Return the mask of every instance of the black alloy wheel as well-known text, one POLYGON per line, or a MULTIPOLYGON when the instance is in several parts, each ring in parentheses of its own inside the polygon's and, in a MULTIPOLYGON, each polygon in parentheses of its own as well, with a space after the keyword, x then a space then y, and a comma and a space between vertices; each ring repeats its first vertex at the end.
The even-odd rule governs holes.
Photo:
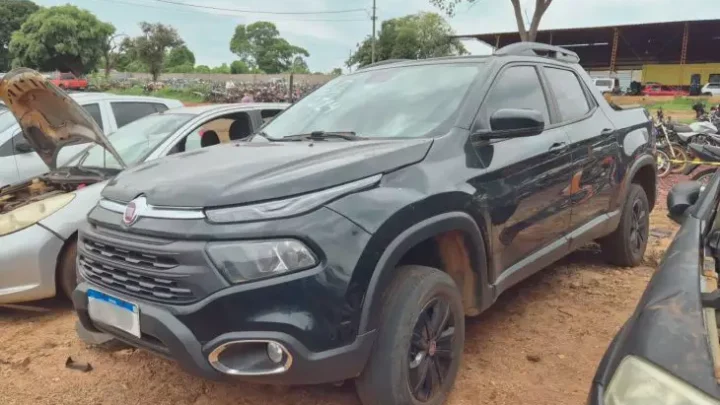
POLYGON ((409 353, 409 383, 412 394, 418 401, 426 402, 442 391, 443 382, 447 380, 448 375, 453 357, 453 347, 455 330, 453 318, 450 312, 450 305, 443 297, 437 297, 425 305, 418 318, 413 331, 409 353))

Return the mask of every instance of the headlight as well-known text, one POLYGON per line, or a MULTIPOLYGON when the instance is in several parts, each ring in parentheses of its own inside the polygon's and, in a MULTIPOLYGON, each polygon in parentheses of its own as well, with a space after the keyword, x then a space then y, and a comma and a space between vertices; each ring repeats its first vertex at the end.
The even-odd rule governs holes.
POLYGON ((302 242, 290 239, 284 240, 227 242, 212 243, 208 245, 207 252, 211 259, 221 272, 233 283, 240 283, 306 269, 316 266, 318 262, 314 254, 302 242))
POLYGON ((206 210, 208 221, 218 223, 247 222, 290 217, 312 211, 329 202, 343 196, 374 186, 381 179, 382 175, 375 175, 367 178, 319 191, 294 197, 264 203, 233 207, 206 210))
POLYGON ((686 383, 674 377, 648 362, 633 356, 628 356, 621 361, 605 393, 605 405, 654 405, 658 404, 669 405, 716 405, 720 403, 707 395, 686 383))
POLYGON ((6 235, 21 230, 30 226, 51 215, 71 202, 75 198, 75 193, 67 193, 26 205, 4 214, 0 214, 0 236, 6 235))

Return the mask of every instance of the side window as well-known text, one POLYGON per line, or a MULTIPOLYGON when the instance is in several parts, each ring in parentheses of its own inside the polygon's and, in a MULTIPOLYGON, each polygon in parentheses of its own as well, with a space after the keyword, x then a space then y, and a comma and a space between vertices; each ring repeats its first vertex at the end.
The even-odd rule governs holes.
POLYGON ((710 74, 709 77, 709 82, 712 83, 720 83, 720 74, 710 74))
POLYGON ((138 119, 157 112, 156 111, 153 103, 131 102, 112 102, 111 104, 118 128, 120 128, 138 119))
POLYGON ((221 143, 225 143, 230 142, 230 136, 229 131, 231 126, 235 120, 231 118, 217 118, 205 123, 193 131, 185 137, 184 141, 180 141, 177 149, 175 153, 195 150, 221 143), (205 138, 204 143, 202 138, 205 138))
POLYGON ((0 157, 6 157, 15 155, 19 155, 33 152, 32 148, 23 135, 22 132, 19 132, 0 146, 0 157), (17 145, 23 145, 24 147, 22 151, 18 151, 17 145))
POLYGON ((99 104, 96 103, 92 104, 83 105, 83 107, 92 117, 98 125, 100 129, 104 131, 101 112, 100 109, 99 104))
POLYGON ((15 153, 13 141, 13 138, 10 138, 2 144, 0 146, 0 157, 4 157, 13 156, 15 153))
POLYGON ((168 110, 168 108, 165 104, 155 103, 153 105, 157 113, 158 112, 163 112, 168 110))
POLYGON ((495 111, 506 108, 523 109, 533 109, 542 113, 546 123, 549 122, 549 112, 544 94, 536 69, 531 66, 515 66, 507 69, 502 72, 496 81, 487 98, 484 107, 486 122, 489 122, 489 119, 495 111))
POLYGON ((261 116, 263 120, 263 124, 269 121, 282 111, 283 110, 274 109, 272 110, 262 110, 261 112, 261 116))
POLYGON ((572 121, 580 118, 587 114, 591 108, 589 104, 584 90, 577 76, 571 71, 560 69, 546 67, 544 70, 548 79, 556 99, 561 117, 563 122, 572 121))

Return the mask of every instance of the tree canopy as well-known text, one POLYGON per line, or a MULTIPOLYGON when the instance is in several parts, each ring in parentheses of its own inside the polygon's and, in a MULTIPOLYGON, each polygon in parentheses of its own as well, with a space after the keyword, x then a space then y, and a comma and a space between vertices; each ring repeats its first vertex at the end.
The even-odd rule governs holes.
POLYGON ((243 74, 250 73, 250 69, 248 65, 244 62, 240 60, 237 60, 232 62, 230 66, 231 72, 233 74, 243 74))
POLYGON ((185 43, 180 38, 175 28, 159 23, 152 24, 143 21, 140 25, 143 35, 134 38, 126 42, 126 45, 130 54, 145 65, 152 76, 154 81, 157 81, 159 75, 162 71, 168 49, 181 46, 185 43))
POLYGON ((6 0, 0 3, 0 71, 7 71, 11 66, 12 59, 8 49, 13 32, 19 30, 22 25, 30 15, 39 10, 39 7, 31 1, 27 0, 6 0))
MULTIPOLYGON (((454 32, 447 22, 439 14, 423 12, 416 14, 383 21, 376 43, 376 61, 391 59, 420 59, 455 55, 467 53, 466 49, 458 39, 451 38, 454 32)), ((371 63, 372 38, 368 37, 358 46, 354 54, 345 62, 348 67, 356 65, 363 66, 371 63)))
MULTIPOLYGON (((545 13, 554 0, 535 0, 535 6, 532 19, 526 22, 523 13, 520 0, 510 0, 513 6, 514 12, 519 34, 522 41, 528 41, 532 42, 536 40, 537 32, 542 18, 545 13), (525 27, 527 22, 530 27, 525 27)), ((450 16, 454 16, 457 5, 463 2, 474 3, 481 0, 429 0, 432 4, 446 12, 450 16)))
POLYGON ((252 68, 256 68, 267 73, 281 73, 289 71, 293 68, 296 57, 301 56, 309 57, 309 53, 305 49, 291 44, 281 36, 276 26, 270 22, 260 21, 249 25, 238 25, 230 43, 230 50, 238 56, 240 60, 252 68))
MULTIPOLYGON (((171 49, 164 64, 166 71, 179 70, 187 70, 188 65, 192 71, 195 65, 195 56, 193 52, 188 49, 186 45, 180 45, 171 49)), ((177 73, 186 73, 184 72, 174 72, 177 73)))
POLYGON ((77 75, 85 74, 95 69, 102 56, 108 38, 114 31, 114 27, 110 24, 99 21, 92 13, 71 5, 66 5, 42 9, 31 15, 19 29, 13 33, 9 46, 9 51, 14 57, 12 65, 31 67, 43 70, 53 70, 58 69, 72 72, 77 75))

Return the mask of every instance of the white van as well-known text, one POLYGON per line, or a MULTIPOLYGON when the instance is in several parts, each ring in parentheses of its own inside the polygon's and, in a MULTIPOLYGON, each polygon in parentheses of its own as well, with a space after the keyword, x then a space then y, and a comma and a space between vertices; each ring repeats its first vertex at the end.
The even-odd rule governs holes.
POLYGON ((599 77, 593 79, 594 84, 603 94, 608 93, 612 93, 620 89, 619 79, 615 78, 607 77, 599 77))
MULTIPOLYGON (((138 96, 123 96, 104 93, 73 93, 69 95, 88 112, 106 135, 115 131, 119 128, 144 116, 174 108, 184 106, 180 101, 162 98, 138 96)), ((20 126, 14 116, 6 109, 0 108, 0 188, 43 174, 48 170, 46 164, 33 149, 21 132, 20 126)), ((61 166, 76 154, 87 146, 87 144, 77 144, 63 148, 57 157, 57 165, 61 166)))

